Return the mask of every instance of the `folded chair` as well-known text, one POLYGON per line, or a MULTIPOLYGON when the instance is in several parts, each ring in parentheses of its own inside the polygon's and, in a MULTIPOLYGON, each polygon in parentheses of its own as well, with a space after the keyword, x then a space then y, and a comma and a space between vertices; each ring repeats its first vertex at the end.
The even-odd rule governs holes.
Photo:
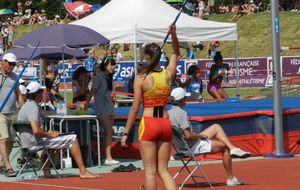
POLYGON ((36 149, 32 150, 29 148, 23 148, 22 143, 23 142, 27 140, 21 137, 22 134, 32 134, 32 131, 30 123, 23 123, 17 122, 13 124, 13 128, 15 129, 16 133, 16 141, 19 145, 22 152, 24 156, 25 162, 22 167, 18 173, 17 177, 17 181, 19 179, 22 172, 25 168, 26 166, 30 166, 32 168, 35 175, 35 180, 37 180, 40 174, 44 168, 49 159, 58 177, 60 177, 60 175, 55 167, 54 163, 49 152, 49 149, 45 148, 36 149), (47 157, 47 158, 38 172, 37 172, 35 168, 31 162, 32 157, 39 151, 40 151, 43 150, 43 154, 48 156, 47 157))
POLYGON ((207 154, 194 154, 191 150, 185 138, 184 137, 183 132, 180 128, 173 126, 173 141, 174 155, 173 156, 175 160, 179 160, 181 161, 183 165, 178 172, 173 176, 174 181, 185 168, 188 173, 188 175, 184 180, 179 188, 179 190, 181 190, 189 179, 191 178, 193 181, 195 185, 199 186, 199 183, 197 183, 196 178, 203 178, 208 183, 211 188, 213 187, 211 182, 209 180, 201 166, 202 163, 206 155, 207 154), (185 146, 185 150, 180 150, 177 146, 176 148, 176 143, 174 143, 174 141, 180 141, 185 146), (195 156, 202 155, 204 156, 201 160, 197 160, 195 156), (194 163, 195 165, 192 171, 189 167, 189 163, 193 164, 194 163), (196 171, 197 172, 198 170, 199 174, 197 175, 196 171))

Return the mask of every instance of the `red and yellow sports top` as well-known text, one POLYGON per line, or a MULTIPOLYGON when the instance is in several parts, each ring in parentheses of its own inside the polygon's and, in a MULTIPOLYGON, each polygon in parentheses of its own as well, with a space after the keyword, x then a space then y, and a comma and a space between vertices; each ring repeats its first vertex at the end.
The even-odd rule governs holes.
POLYGON ((164 68, 163 70, 159 72, 152 71, 148 74, 151 75, 153 78, 153 86, 148 90, 144 92, 143 97, 143 106, 146 107, 164 106, 166 105, 169 98, 170 92, 170 87, 167 83, 166 78, 166 71, 164 68))

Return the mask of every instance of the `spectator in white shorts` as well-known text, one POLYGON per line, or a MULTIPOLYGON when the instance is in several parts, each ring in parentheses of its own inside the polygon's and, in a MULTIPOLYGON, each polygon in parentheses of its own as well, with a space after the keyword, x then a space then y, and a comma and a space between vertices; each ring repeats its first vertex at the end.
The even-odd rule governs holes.
MULTIPOLYGON (((180 128, 183 132, 185 139, 187 139, 188 144, 191 149, 195 154, 204 153, 216 153, 221 152, 223 156, 223 164, 227 174, 227 186, 232 186, 241 185, 245 183, 241 180, 237 179, 233 174, 232 167, 232 158, 247 158, 251 154, 248 152, 246 152, 234 146, 229 140, 222 128, 219 124, 214 124, 210 126, 206 129, 200 133, 193 133, 189 123, 188 118, 187 112, 182 109, 186 104, 186 97, 190 96, 190 93, 186 93, 184 89, 180 87, 177 88, 173 89, 171 93, 172 105, 171 109, 168 112, 171 123, 173 127, 180 128)), ((173 141, 180 150, 184 151, 185 149, 184 145, 178 140, 173 135, 173 141)))
MULTIPOLYGON (((26 101, 19 111, 18 116, 18 122, 30 122, 33 134, 22 134, 20 137, 23 143, 21 148, 26 148, 30 150, 34 150, 39 149, 43 147, 50 149, 56 149, 69 148, 72 155, 79 169, 80 174, 80 178, 98 178, 99 176, 92 173, 88 171, 84 165, 78 141, 75 134, 64 135, 60 135, 59 131, 50 131, 46 132, 42 129, 40 125, 42 124, 41 120, 41 116, 38 104, 42 101, 43 97, 43 92, 46 86, 42 86, 37 82, 33 80, 26 88, 26 101)), ((44 177, 52 177, 49 167, 46 167, 44 171, 44 177)))
MULTIPOLYGON (((1 111, 0 116, 0 154, 1 158, 0 169, 0 173, 5 172, 6 177, 15 177, 16 173, 11 166, 9 160, 9 156, 12 150, 13 146, 14 135, 14 131, 12 127, 12 122, 16 121, 17 113, 18 108, 16 102, 18 102, 18 105, 21 106, 24 104, 24 99, 19 89, 18 83, 13 92, 9 97, 5 105, 1 111)), ((7 53, 2 57, 2 61, 0 61, 0 103, 2 104, 6 96, 13 86, 17 79, 17 75, 13 71, 16 64, 17 58, 13 53, 7 53)))

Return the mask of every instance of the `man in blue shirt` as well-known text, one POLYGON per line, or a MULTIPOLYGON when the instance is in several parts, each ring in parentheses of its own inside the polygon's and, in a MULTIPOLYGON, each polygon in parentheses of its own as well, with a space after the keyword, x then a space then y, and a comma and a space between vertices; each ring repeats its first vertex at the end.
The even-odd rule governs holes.
POLYGON ((89 52, 89 56, 85 61, 85 66, 87 71, 93 73, 96 67, 97 61, 95 57, 95 53, 92 51, 89 52))
POLYGON ((186 59, 190 60, 191 59, 195 59, 195 54, 193 50, 192 50, 188 47, 186 50, 186 52, 182 58, 182 59, 186 59))

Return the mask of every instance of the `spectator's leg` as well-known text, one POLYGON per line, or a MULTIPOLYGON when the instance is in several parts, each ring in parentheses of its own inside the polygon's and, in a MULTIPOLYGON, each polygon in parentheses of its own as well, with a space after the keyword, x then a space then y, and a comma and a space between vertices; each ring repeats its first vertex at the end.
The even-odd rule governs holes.
POLYGON ((99 116, 98 119, 99 119, 104 130, 105 149, 106 156, 106 160, 110 161, 113 160, 111 153, 111 147, 113 131, 113 127, 112 129, 114 119, 113 116, 99 116))
POLYGON ((222 128, 219 124, 213 124, 199 134, 202 134, 208 136, 209 139, 215 139, 225 144, 227 148, 231 149, 235 147, 234 146, 230 141, 222 128))
POLYGON ((217 90, 219 95, 222 97, 220 98, 228 98, 228 95, 224 89, 225 88, 221 88, 217 90))
POLYGON ((209 91, 209 94, 215 99, 221 99, 222 98, 218 92, 217 90, 213 90, 209 91))
POLYGON ((222 152, 223 156, 222 158, 223 160, 223 165, 227 175, 227 179, 231 179, 233 178, 232 161, 230 154, 230 152, 228 148, 226 148, 226 145, 220 141, 216 140, 212 140, 212 153, 222 152))
POLYGON ((85 166, 82 158, 82 154, 81 153, 79 144, 77 138, 72 145, 71 149, 70 147, 70 152, 76 163, 79 169, 80 173, 80 177, 83 178, 98 178, 99 176, 92 173, 87 170, 85 166))
POLYGON ((8 139, 0 139, 0 153, 2 158, 2 162, 6 169, 12 168, 9 162, 9 156, 12 149, 12 142, 8 139))

